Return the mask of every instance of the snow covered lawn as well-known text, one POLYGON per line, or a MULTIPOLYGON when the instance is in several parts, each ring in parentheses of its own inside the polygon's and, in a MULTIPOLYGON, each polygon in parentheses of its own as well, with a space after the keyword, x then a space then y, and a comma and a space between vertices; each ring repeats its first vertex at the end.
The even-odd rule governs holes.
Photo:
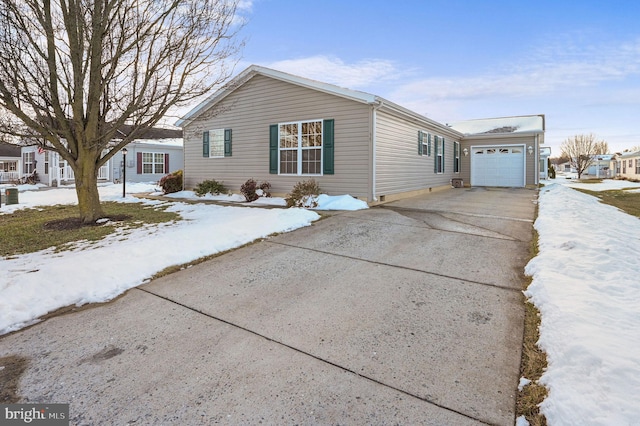
POLYGON ((607 180, 600 184, 582 184, 557 180, 540 190, 539 215, 535 223, 539 236, 539 255, 526 266, 526 273, 533 277, 533 282, 525 293, 541 312, 540 345, 548 356, 548 367, 540 381, 551 390, 541 408, 550 425, 637 425, 640 418, 640 260, 640 220, 608 205, 602 204, 595 198, 569 188, 580 187, 593 191, 639 187, 637 183, 607 180))
MULTIPOLYGON (((55 253, 53 248, 10 258, 0 258, 0 335, 19 329, 34 322, 46 313, 65 306, 108 301, 130 288, 140 285, 156 273, 170 266, 183 264, 205 256, 234 248, 274 233, 285 232, 309 225, 320 217, 316 212, 298 208, 275 208, 271 209, 184 203, 177 200, 166 209, 180 215, 184 219, 177 223, 155 224, 128 231, 117 231, 99 242, 78 244, 73 250, 55 253)), ((75 189, 71 187, 41 190, 36 186, 23 185, 19 189, 19 204, 1 206, 0 215, 24 208, 60 204, 77 204, 75 189)), ((130 195, 122 199, 122 185, 107 184, 99 187, 102 201, 141 202, 150 205, 167 203, 163 201, 140 199, 130 195)), ((319 209, 335 209, 353 210, 367 207, 366 203, 349 196, 331 197, 319 199, 319 209)), ((148 193, 158 191, 154 184, 131 184, 126 185, 128 193, 148 193)), ((280 198, 262 198, 255 203, 282 205, 285 201, 280 198)), ((199 199, 191 191, 186 191, 174 195, 183 198, 199 199)))

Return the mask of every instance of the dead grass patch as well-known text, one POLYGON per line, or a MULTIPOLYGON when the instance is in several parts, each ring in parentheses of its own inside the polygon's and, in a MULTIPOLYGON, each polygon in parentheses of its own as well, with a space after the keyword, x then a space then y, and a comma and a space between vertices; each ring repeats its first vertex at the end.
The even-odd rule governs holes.
POLYGON ((631 192, 627 190, 591 191, 577 188, 572 188, 574 189, 595 197, 604 203, 618 208, 626 213, 640 218, 640 192, 631 192))
MULTIPOLYGON (((546 418, 540 412, 539 406, 544 400, 548 393, 546 387, 538 383, 547 366, 546 353, 538 347, 540 320, 540 311, 531 303, 525 300, 525 311, 523 341, 521 365, 521 376, 532 381, 518 392, 516 398, 516 417, 524 416, 531 426, 547 426, 546 418)), ((534 258, 538 253, 538 241, 539 237, 537 232, 534 228, 530 245, 530 257, 534 258)), ((532 278, 528 277, 524 287, 526 288, 531 284, 532 278)))

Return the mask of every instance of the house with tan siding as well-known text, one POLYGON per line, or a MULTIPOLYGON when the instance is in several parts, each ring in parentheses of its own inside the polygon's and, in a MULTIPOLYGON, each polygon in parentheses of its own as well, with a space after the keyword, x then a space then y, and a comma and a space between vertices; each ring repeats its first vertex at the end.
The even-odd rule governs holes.
POLYGON ((243 71, 228 84, 185 115, 176 125, 183 128, 185 188, 192 188, 204 180, 216 179, 235 192, 249 178, 270 183, 274 194, 285 195, 298 182, 314 178, 326 193, 334 195, 349 194, 373 204, 449 187, 454 183, 462 182, 466 186, 524 186, 538 184, 538 167, 539 145, 543 143, 544 119, 543 115, 486 120, 469 131, 462 122, 450 126, 437 122, 378 96, 304 78, 254 65, 243 71), (493 166, 498 170, 498 178, 493 177, 493 166))
POLYGON ((619 155, 617 159, 620 163, 618 177, 625 179, 634 180, 640 180, 640 151, 635 152, 625 152, 619 155))

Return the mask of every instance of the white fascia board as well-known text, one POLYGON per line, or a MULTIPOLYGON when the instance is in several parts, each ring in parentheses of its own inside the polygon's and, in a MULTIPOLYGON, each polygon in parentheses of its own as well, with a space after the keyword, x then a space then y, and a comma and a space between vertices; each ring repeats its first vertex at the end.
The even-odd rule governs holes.
POLYGON ((544 132, 536 131, 534 132, 524 132, 502 133, 493 133, 471 134, 466 134, 463 136, 463 140, 466 141, 476 140, 495 139, 522 138, 530 137, 543 134, 544 132))

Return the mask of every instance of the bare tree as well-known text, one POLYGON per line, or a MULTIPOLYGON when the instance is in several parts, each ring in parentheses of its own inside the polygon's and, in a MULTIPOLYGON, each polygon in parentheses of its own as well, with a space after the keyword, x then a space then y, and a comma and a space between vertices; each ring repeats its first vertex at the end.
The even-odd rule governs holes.
POLYGON ((609 153, 609 147, 607 142, 605 141, 600 141, 595 143, 595 155, 604 155, 609 153))
POLYGON ((596 156, 607 152, 608 150, 608 144, 603 141, 596 141, 596 137, 592 134, 585 135, 581 134, 569 138, 564 141, 561 146, 562 156, 570 158, 576 169, 578 174, 578 179, 580 179, 585 170, 590 166, 596 156), (600 152, 604 149, 604 152, 600 152))
POLYGON ((118 151, 154 125, 172 108, 183 106, 227 81, 231 75, 234 57, 243 44, 237 40, 238 23, 236 16, 237 0, 1 0, 0 5, 0 107, 6 114, 0 122, 0 132, 4 139, 16 138, 58 153, 74 170, 80 215, 86 224, 103 216, 97 189, 97 170, 118 151), (129 130, 124 136, 118 132, 125 124, 129 130))

